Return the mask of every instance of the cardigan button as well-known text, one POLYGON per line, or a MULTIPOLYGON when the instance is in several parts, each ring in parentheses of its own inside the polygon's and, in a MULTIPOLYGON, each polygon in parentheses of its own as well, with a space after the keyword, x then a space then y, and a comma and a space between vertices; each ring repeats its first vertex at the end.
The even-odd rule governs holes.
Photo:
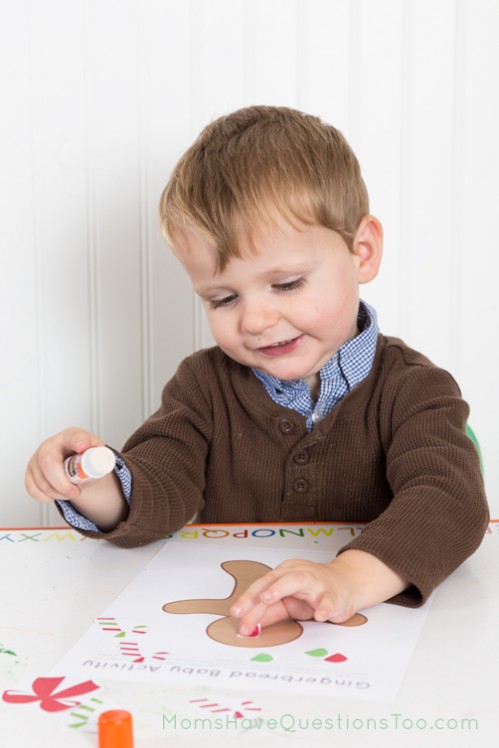
POLYGON ((294 482, 293 486, 294 490, 298 493, 303 494, 307 492, 309 487, 309 484, 307 480, 303 478, 299 478, 294 482))
POLYGON ((287 434, 293 431, 294 427, 293 423, 288 419, 284 418, 282 418, 279 422, 279 426, 280 430, 283 434, 287 434))
POLYGON ((307 451, 302 449, 294 453, 293 458, 293 459, 296 464, 303 465, 307 463, 309 459, 309 455, 308 455, 307 451))

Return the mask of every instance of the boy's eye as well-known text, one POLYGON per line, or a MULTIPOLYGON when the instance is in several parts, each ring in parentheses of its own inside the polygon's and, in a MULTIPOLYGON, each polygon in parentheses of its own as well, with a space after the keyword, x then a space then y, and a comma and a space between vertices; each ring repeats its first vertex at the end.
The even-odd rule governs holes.
POLYGON ((235 293, 227 296, 220 299, 208 299, 208 303, 211 310, 214 310, 225 307, 232 303, 237 297, 235 293))
POLYGON ((307 281, 305 277, 299 277, 299 278, 286 282, 273 285, 273 288, 279 291, 289 291, 297 289, 303 287, 307 281))

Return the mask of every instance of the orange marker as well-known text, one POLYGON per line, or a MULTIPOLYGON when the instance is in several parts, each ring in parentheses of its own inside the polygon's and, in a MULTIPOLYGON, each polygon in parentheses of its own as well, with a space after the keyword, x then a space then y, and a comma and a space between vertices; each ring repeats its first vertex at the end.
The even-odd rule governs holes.
POLYGON ((112 710, 101 713, 98 721, 99 748, 133 748, 133 739, 132 716, 130 712, 123 710, 112 710))

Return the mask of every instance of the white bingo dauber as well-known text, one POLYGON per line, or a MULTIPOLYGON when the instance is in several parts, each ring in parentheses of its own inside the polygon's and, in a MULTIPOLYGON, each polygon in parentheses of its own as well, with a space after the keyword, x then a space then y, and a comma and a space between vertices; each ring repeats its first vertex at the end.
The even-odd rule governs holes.
POLYGON ((71 455, 64 462, 64 468, 67 476, 72 483, 80 483, 92 480, 97 480, 108 474, 115 468, 116 462, 116 458, 114 452, 107 446, 88 448, 85 452, 71 455))

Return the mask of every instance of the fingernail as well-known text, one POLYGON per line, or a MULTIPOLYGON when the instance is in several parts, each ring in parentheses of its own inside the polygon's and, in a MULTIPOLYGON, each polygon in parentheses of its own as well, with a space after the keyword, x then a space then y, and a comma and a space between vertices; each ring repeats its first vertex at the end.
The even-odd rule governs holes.
POLYGON ((249 630, 245 626, 241 627, 240 631, 237 635, 237 637, 242 638, 256 638, 260 636, 261 630, 261 625, 262 624, 258 623, 251 633, 245 633, 249 630))

